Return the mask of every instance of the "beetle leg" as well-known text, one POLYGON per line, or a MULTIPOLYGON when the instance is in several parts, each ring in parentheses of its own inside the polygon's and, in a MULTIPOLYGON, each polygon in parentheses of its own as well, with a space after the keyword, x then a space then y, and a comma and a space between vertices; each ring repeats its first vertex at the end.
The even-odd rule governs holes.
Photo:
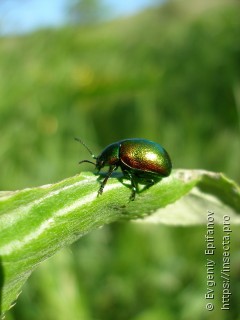
POLYGON ((151 179, 147 181, 146 189, 147 187, 147 189, 154 185, 155 183, 154 179, 151 179))
POLYGON ((129 198, 129 201, 134 201, 135 199, 136 191, 137 189, 134 183, 131 183, 132 187, 132 189, 130 190, 132 190, 131 194, 129 198))
POLYGON ((156 178, 158 179, 150 179, 146 180, 144 184, 145 184, 145 185, 141 191, 142 192, 148 189, 160 180, 162 179, 160 178, 156 178))
POLYGON ((130 174, 131 180, 131 191, 132 191, 130 196, 129 199, 130 201, 134 201, 135 200, 135 196, 138 189, 138 187, 136 181, 135 181, 133 176, 131 175, 130 174))
POLYGON ((102 194, 103 192, 103 190, 108 180, 112 174, 118 167, 117 165, 112 165, 114 166, 110 166, 109 169, 109 170, 103 181, 102 180, 101 185, 98 191, 98 196, 102 194))
POLYGON ((128 175, 129 178, 131 182, 131 194, 129 198, 130 201, 134 201, 135 199, 136 192, 138 191, 138 186, 135 180, 134 179, 134 175, 130 172, 126 170, 123 170, 124 174, 128 175))

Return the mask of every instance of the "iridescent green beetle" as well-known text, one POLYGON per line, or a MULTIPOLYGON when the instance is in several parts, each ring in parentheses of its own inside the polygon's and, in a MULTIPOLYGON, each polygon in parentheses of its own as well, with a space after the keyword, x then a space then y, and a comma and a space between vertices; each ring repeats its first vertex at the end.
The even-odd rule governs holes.
POLYGON ((100 155, 96 157, 86 145, 80 139, 74 138, 85 146, 91 155, 96 161, 96 163, 88 160, 83 160, 78 163, 88 162, 95 165, 99 173, 104 166, 109 166, 109 170, 101 184, 100 188, 97 195, 101 195, 106 184, 112 173, 120 167, 124 176, 130 179, 132 192, 129 200, 134 200, 136 193, 138 190, 138 181, 149 187, 157 182, 162 178, 170 175, 172 167, 171 160, 166 150, 160 145, 154 142, 145 139, 137 138, 127 139, 116 142, 109 145, 102 151, 100 155))

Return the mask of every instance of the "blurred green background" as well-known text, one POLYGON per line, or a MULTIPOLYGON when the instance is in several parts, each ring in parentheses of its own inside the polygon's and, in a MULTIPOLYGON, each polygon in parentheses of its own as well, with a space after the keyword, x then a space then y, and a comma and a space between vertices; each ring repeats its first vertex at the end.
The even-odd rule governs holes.
MULTIPOLYGON (((75 22, 56 29, 43 29, 27 34, 0 37, 0 165, 1 169, 0 190, 12 190, 52 183, 78 173, 82 170, 92 170, 89 164, 78 167, 78 161, 89 157, 88 152, 73 140, 75 136, 79 137, 97 154, 108 144, 124 138, 143 137, 161 143, 171 155, 174 168, 198 168, 223 172, 239 183, 240 134, 240 8, 237 1, 228 0, 211 1, 194 0, 190 1, 167 1, 161 5, 147 9, 133 16, 100 22, 80 24, 75 22)), ((32 276, 26 285, 15 308, 7 315, 7 319, 117 319, 155 320, 162 319, 239 319, 240 262, 239 241, 233 233, 231 247, 232 253, 231 268, 232 288, 231 309, 227 312, 221 311, 221 255, 222 229, 216 225, 215 235, 218 249, 214 257, 216 264, 216 309, 212 312, 205 311, 206 275, 206 263, 204 235, 206 227, 170 228, 165 226, 135 225, 129 223, 111 225, 86 236, 42 265, 32 276)))

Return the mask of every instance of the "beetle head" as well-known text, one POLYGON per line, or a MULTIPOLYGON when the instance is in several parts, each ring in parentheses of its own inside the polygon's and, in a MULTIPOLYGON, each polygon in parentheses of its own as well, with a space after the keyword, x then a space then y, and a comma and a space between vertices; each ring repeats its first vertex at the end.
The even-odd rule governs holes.
POLYGON ((105 165, 105 161, 101 156, 101 155, 97 157, 96 160, 96 167, 98 171, 99 172, 105 165))

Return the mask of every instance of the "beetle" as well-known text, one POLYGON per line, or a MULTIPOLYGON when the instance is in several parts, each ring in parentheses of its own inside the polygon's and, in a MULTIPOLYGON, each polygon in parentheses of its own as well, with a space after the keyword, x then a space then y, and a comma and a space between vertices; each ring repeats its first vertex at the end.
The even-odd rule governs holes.
POLYGON ((103 150, 99 156, 95 156, 85 143, 76 137, 75 139, 79 142, 86 148, 96 162, 93 162, 89 160, 83 160, 78 163, 80 164, 84 162, 94 164, 99 173, 104 166, 109 166, 109 170, 104 178, 98 191, 98 196, 102 194, 105 186, 108 180, 115 170, 116 170, 120 167, 124 176, 130 179, 131 183, 131 194, 129 200, 133 201, 138 190, 138 182, 145 184, 147 188, 151 186, 165 177, 169 176, 171 172, 172 166, 171 160, 166 150, 159 144, 146 139, 136 138, 125 139, 113 143, 109 145, 103 150))

